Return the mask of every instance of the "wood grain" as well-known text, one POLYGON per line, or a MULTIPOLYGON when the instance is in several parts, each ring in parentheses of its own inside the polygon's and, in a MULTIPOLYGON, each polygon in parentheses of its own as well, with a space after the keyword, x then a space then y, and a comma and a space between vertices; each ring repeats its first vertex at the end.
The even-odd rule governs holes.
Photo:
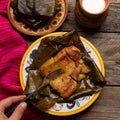
POLYGON ((101 55, 104 61, 119 61, 120 59, 120 51, 119 53, 120 49, 120 34, 118 33, 102 33, 98 32, 91 34, 83 33, 79 32, 79 34, 86 38, 88 40, 97 48, 101 55))
POLYGON ((107 85, 113 85, 111 86, 117 85, 115 86, 120 86, 120 61, 105 61, 105 77, 107 81, 107 85))

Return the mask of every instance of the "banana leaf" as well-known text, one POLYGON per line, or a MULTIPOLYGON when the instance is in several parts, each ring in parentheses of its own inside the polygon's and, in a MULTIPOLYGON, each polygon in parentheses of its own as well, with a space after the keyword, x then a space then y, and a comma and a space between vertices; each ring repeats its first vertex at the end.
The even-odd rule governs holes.
POLYGON ((26 87, 24 91, 24 94, 28 94, 34 92, 36 89, 37 91, 37 89, 42 83, 42 78, 39 74, 39 70, 30 70, 28 74, 28 79, 27 77, 28 81, 27 79, 26 87))
MULTIPOLYGON (((39 96, 40 97, 36 97, 37 101, 38 102, 33 102, 34 105, 40 109, 44 108, 49 108, 56 102, 69 102, 73 101, 77 98, 81 97, 85 95, 89 95, 94 93, 100 91, 106 83, 106 81, 96 64, 87 52, 77 32, 73 30, 73 31, 67 33, 61 36, 49 37, 42 39, 40 43, 36 54, 31 65, 30 66, 30 71, 38 70, 43 63, 52 57, 53 57, 64 48, 68 46, 74 45, 75 46, 82 51, 83 55, 82 54, 82 58, 89 67, 91 71, 90 72, 86 74, 86 78, 85 78, 80 81, 78 81, 78 87, 76 91, 68 98, 64 99, 59 95, 59 93, 54 90, 48 85, 46 89, 45 87, 46 90, 41 91, 35 96, 39 96), (44 103, 44 106, 40 105, 44 98, 47 103, 44 103), (47 102, 48 101, 50 102, 47 102), (45 106, 46 104, 46 107, 45 106)), ((41 80, 43 77, 40 72, 36 72, 36 74, 33 74, 35 79, 32 79, 28 72, 28 76, 26 88, 24 92, 26 94, 28 94, 39 87, 40 84, 41 86, 41 80), (39 79, 37 81, 37 76, 40 76, 41 79, 39 79)), ((31 75, 31 72, 30 73, 31 75)))
POLYGON ((51 17, 56 16, 54 15, 60 11, 60 9, 61 9, 56 0, 13 0, 10 4, 10 5, 13 9, 13 12, 15 16, 17 21, 22 22, 26 25, 24 26, 27 27, 34 29, 32 30, 36 30, 40 27, 44 26, 48 21, 51 17))

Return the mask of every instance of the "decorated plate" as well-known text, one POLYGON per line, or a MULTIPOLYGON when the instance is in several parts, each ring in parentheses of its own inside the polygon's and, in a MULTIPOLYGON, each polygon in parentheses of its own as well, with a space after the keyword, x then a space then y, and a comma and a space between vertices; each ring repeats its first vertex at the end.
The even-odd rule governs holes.
POLYGON ((13 15, 13 10, 11 6, 10 5, 11 1, 12 1, 14 0, 9 0, 8 6, 7 9, 8 13, 8 17, 11 23, 16 29, 22 33, 27 34, 25 35, 36 36, 41 36, 52 32, 58 29, 63 23, 66 18, 68 10, 68 1, 66 0, 57 0, 57 2, 60 7, 60 11, 53 17, 47 22, 49 23, 46 23, 46 25, 37 29, 36 31, 31 30, 33 29, 27 28, 24 26, 26 25, 21 22, 18 22, 16 19, 14 13, 13 15))
MULTIPOLYGON (((86 109, 91 105, 93 104, 100 94, 100 92, 96 92, 98 93, 95 93, 91 95, 89 95, 75 99, 73 103, 57 103, 52 107, 44 112, 46 112, 46 113, 58 116, 66 116, 75 114, 82 111, 86 109)), ((66 33, 64 32, 55 32, 57 33, 52 33, 44 36, 35 41, 28 49, 23 57, 20 68, 20 80, 23 91, 24 90, 26 85, 27 77, 30 65, 32 62, 37 50, 38 46, 39 45, 41 40, 45 37, 52 36, 56 36, 61 35, 66 33)), ((95 62, 102 73, 104 76, 104 65, 101 57, 99 52, 98 51, 94 46, 95 45, 91 45, 93 44, 91 43, 86 39, 84 37, 80 36, 81 39, 87 51, 91 57, 95 62)))

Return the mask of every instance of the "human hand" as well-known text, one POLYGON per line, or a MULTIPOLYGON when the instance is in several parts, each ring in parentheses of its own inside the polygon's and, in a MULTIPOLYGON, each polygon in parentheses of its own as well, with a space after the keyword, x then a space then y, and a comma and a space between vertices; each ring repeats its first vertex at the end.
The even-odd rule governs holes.
POLYGON ((27 106, 27 103, 23 102, 19 104, 15 110, 9 118, 4 114, 5 110, 12 105, 12 104, 17 102, 21 100, 26 96, 23 95, 19 95, 21 96, 15 96, 9 97, 0 101, 0 120, 20 120, 27 106))

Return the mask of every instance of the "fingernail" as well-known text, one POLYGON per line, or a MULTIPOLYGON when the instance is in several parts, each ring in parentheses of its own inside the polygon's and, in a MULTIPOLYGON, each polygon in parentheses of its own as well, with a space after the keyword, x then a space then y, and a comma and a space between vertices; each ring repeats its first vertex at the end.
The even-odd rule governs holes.
POLYGON ((26 107, 27 109, 27 103, 23 102, 22 101, 21 105, 25 111, 26 107))

